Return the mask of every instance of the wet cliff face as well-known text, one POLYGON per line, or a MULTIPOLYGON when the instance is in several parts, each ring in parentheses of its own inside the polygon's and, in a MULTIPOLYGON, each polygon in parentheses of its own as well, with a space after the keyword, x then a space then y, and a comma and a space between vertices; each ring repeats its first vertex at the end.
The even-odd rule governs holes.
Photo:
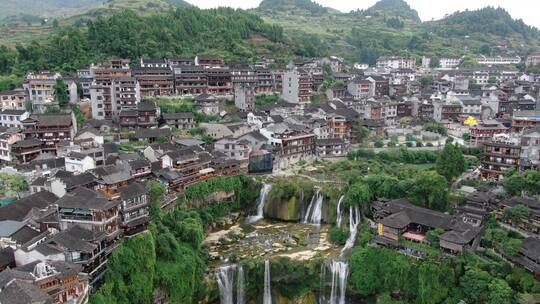
MULTIPOLYGON (((271 195, 270 196, 265 206, 264 212, 265 218, 281 221, 292 222, 300 222, 304 217, 305 213, 312 198, 312 196, 315 191, 310 191, 308 196, 303 197, 301 193, 292 197, 288 198, 271 195)), ((331 224, 335 223, 336 217, 336 204, 335 200, 325 195, 322 206, 322 223, 331 224)))
POLYGON ((283 199, 275 196, 272 200, 268 201, 265 207, 264 213, 266 218, 282 221, 292 222, 296 222, 301 221, 304 208, 304 204, 303 201, 294 196, 288 199, 283 199))
POLYGON ((317 304, 317 297, 315 293, 316 292, 311 291, 311 292, 306 293, 293 299, 289 299, 279 294, 277 294, 275 298, 276 300, 276 304, 317 304))

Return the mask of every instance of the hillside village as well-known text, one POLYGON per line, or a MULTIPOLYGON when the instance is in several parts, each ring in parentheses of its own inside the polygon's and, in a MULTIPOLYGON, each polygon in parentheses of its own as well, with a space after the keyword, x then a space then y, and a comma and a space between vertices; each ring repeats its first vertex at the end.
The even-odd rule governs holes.
MULTIPOLYGON (((109 58, 72 71, 35 70, 26 72, 22 85, 0 92, 0 182, 4 188, 0 198, 0 303, 92 303, 92 293, 104 297, 103 285, 112 284, 108 261, 127 244, 151 235, 174 232, 174 222, 192 220, 183 209, 195 210, 224 201, 238 203, 219 216, 202 218, 209 257, 227 265, 239 257, 228 252, 239 239, 248 239, 251 232, 239 221, 257 212, 258 220, 309 225, 307 241, 293 238, 294 231, 272 239, 253 255, 275 257, 288 250, 294 253, 314 251, 327 258, 345 247, 339 257, 350 253, 357 237, 359 247, 389 249, 415 261, 429 260, 434 255, 454 261, 470 253, 509 264, 537 280, 540 276, 540 201, 538 187, 540 180, 540 50, 524 55, 514 53, 478 54, 474 57, 449 55, 435 57, 394 54, 377 57, 375 64, 347 60, 339 56, 298 57, 284 64, 269 56, 261 56, 255 63, 233 62, 216 55, 165 57, 109 58), (429 165, 429 174, 415 167, 419 175, 402 178, 396 167, 410 165, 429 165), (240 225, 244 232, 211 241, 207 234, 227 229, 240 225), (384 171, 393 191, 383 192, 381 185, 368 179, 384 171), (353 244, 336 242, 330 234, 342 228, 353 244), (416 192, 428 197, 416 200, 412 192, 422 176, 429 186, 416 192), (356 183, 371 187, 366 203, 356 183), (428 158, 425 162, 408 160, 403 156, 428 158), (351 226, 348 230, 340 226, 345 212, 345 221, 351 226), (447 159, 451 168, 440 168, 447 159), (300 243, 320 242, 313 247, 300 243), (351 171, 352 177, 337 176, 351 171), (350 166, 340 172, 339 165, 350 166)), ((220 274, 234 270, 216 267, 205 272, 218 272, 219 296, 195 300, 195 296, 171 303, 228 303, 220 274)), ((152 292, 152 303, 168 303, 169 292, 152 292)), ((332 295, 339 286, 344 300, 347 287, 332 281, 332 295)), ((270 229, 254 222, 250 229, 270 229)), ((173 235, 180 242, 189 243, 184 236, 173 235)), ((515 294, 540 292, 519 290, 515 294)), ((480 300, 475 303, 505 303, 480 300)))

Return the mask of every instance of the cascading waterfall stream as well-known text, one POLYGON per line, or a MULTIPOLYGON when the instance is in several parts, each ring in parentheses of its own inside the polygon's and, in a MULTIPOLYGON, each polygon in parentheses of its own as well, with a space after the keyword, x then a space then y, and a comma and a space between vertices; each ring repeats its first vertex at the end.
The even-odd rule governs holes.
POLYGON ((245 304, 245 280, 243 267, 241 264, 238 268, 237 285, 237 304, 245 304))
POLYGON ((326 304, 326 297, 325 290, 326 280, 325 282, 326 276, 326 267, 325 263, 321 263, 320 283, 319 302, 317 303, 322 304, 326 304))
POLYGON ((323 196, 320 192, 320 190, 317 190, 317 191, 314 195, 308 207, 307 211, 303 220, 303 223, 307 224, 320 225, 322 217, 322 212, 323 196))
POLYGON ((224 266, 217 269, 215 273, 220 295, 220 304, 234 304, 233 300, 234 298, 233 292, 234 282, 234 274, 236 266, 234 265, 227 265, 229 266, 224 266))
POLYGON ((329 299, 329 304, 345 304, 346 287, 349 269, 348 268, 348 263, 344 261, 339 261, 333 260, 331 266, 332 281, 330 298, 329 299))
POLYGON ((336 221, 336 225, 339 229, 341 227, 343 216, 344 206, 343 208, 344 196, 343 194, 339 199, 337 205, 336 221))
POLYGON ((264 208, 266 201, 267 196, 273 186, 270 184, 268 184, 264 183, 260 191, 260 194, 257 200, 256 206, 257 208, 257 213, 255 216, 251 216, 247 219, 249 223, 253 223, 259 220, 264 218, 264 208))
POLYGON ((349 236, 347 240, 345 245, 342 250, 341 253, 342 254, 347 251, 353 247, 355 242, 358 230, 357 229, 361 219, 360 214, 358 207, 350 207, 349 218, 349 236))
POLYGON ((265 260, 264 282, 264 284, 263 304, 272 304, 271 285, 270 267, 270 263, 269 260, 265 260))

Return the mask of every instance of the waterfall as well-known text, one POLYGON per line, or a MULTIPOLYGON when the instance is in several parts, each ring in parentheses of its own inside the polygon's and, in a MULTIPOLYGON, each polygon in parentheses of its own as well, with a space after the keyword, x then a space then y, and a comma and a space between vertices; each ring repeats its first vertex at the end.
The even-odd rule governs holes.
POLYGON ((321 263, 320 283, 319 300, 319 304, 326 304, 325 286, 326 284, 325 280, 326 276, 326 268, 325 263, 321 263))
POLYGON ((272 304, 271 285, 270 269, 270 265, 269 260, 265 260, 264 282, 264 287, 263 304, 272 304))
POLYGON ((258 198, 256 203, 257 213, 255 216, 251 216, 247 219, 249 223, 253 223, 259 220, 264 218, 264 208, 266 201, 267 196, 270 191, 273 185, 264 183, 260 191, 260 194, 258 198))
POLYGON ((330 298, 329 300, 329 304, 345 304, 346 287, 348 274, 348 263, 344 261, 339 261, 333 260, 331 266, 332 281, 330 298))
POLYGON ((235 265, 228 265, 230 266, 225 266, 218 268, 215 274, 218 285, 220 297, 220 304, 234 304, 233 301, 234 274, 235 270, 235 265))
POLYGON ((342 195, 339 199, 337 205, 336 221, 336 225, 339 229, 341 226, 343 215, 344 208, 343 207, 344 195, 342 195))
POLYGON ((237 284, 237 304, 245 304, 245 282, 243 266, 241 264, 238 269, 237 284))
POLYGON ((343 248, 341 252, 342 254, 353 247, 356 239, 358 225, 360 224, 360 213, 358 207, 350 207, 349 218, 349 236, 344 247, 343 248))
POLYGON ((320 190, 317 190, 317 191, 312 198, 312 199, 308 207, 307 211, 303 220, 303 223, 309 224, 320 225, 322 217, 322 212, 323 196, 320 192, 320 190))

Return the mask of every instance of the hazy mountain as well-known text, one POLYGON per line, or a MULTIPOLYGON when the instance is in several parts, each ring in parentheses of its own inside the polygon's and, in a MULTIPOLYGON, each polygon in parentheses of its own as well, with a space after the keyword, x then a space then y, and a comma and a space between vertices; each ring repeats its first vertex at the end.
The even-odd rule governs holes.
POLYGON ((526 39, 535 38, 539 38, 540 34, 539 30, 533 27, 527 25, 520 19, 515 19, 505 10, 501 8, 486 7, 482 9, 470 11, 457 12, 437 21, 429 22, 425 24, 441 35, 450 36, 461 36, 470 35, 476 33, 490 34, 503 37, 516 34, 526 39))
POLYGON ((324 7, 321 5, 310 0, 263 0, 260 4, 257 10, 262 11, 271 12, 269 11, 278 12, 283 12, 304 11, 313 14, 322 14, 330 12, 335 12, 336 10, 324 7))
POLYGON ((412 20, 417 22, 421 22, 417 11, 411 8, 408 3, 402 0, 381 0, 375 4, 364 12, 369 15, 376 14, 381 14, 387 16, 401 17, 412 20))

